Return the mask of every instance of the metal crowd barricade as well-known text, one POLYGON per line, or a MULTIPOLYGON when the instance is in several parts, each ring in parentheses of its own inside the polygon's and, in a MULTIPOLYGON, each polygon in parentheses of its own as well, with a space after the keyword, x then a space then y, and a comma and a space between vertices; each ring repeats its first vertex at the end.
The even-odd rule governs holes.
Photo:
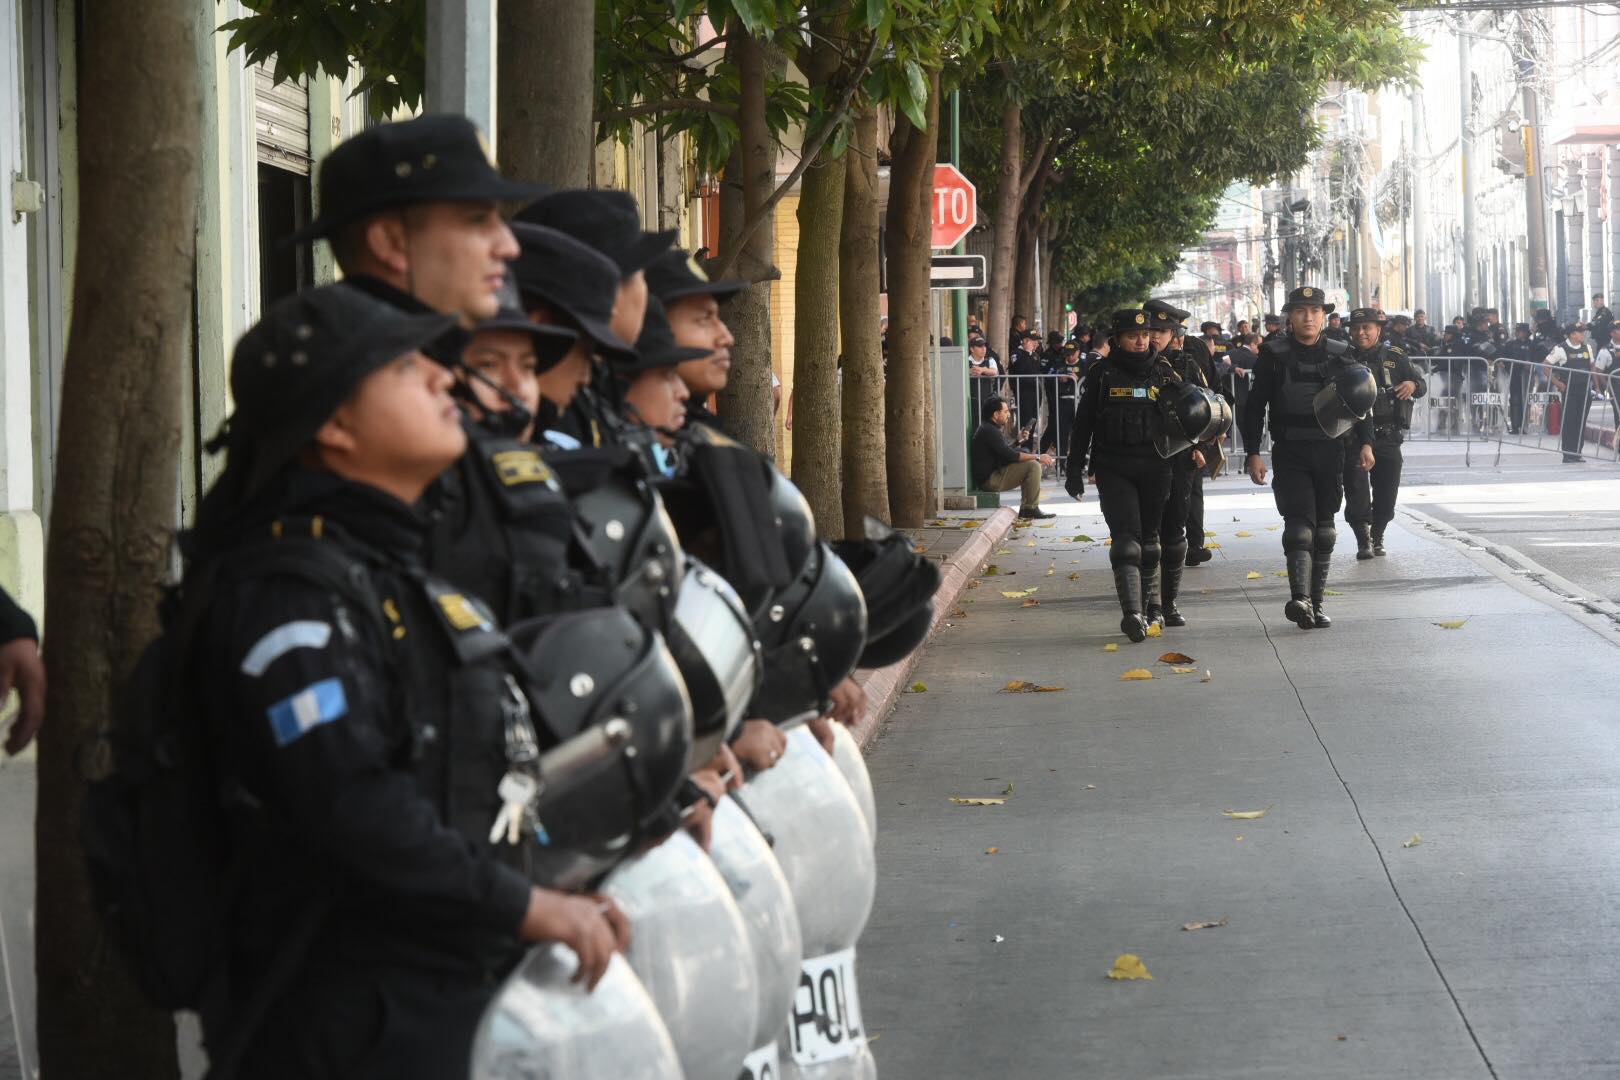
MULTIPOLYGON (((1060 474, 1069 449, 1068 443, 1080 390, 1080 375, 1074 374, 1072 397, 1060 388, 1060 381, 1069 377, 1048 373, 973 377, 970 387, 981 382, 994 383, 998 394, 1008 402, 1012 415, 1007 433, 1008 441, 1021 451, 1039 454, 1044 446, 1056 456, 1058 469, 1060 474)), ((975 393, 974 408, 978 409, 979 393, 975 393)))
POLYGON ((1563 366, 1508 358, 1488 359, 1477 356, 1412 356, 1428 380, 1428 393, 1416 403, 1408 439, 1464 442, 1466 464, 1471 465, 1474 446, 1496 447, 1494 464, 1500 464, 1503 447, 1572 454, 1603 461, 1620 461, 1615 435, 1620 419, 1620 372, 1572 371, 1563 366))

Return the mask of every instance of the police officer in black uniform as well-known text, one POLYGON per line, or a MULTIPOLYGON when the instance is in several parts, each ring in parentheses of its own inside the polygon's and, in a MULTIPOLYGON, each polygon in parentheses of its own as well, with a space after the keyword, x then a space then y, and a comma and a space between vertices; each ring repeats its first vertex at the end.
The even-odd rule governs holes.
POLYGON ((1533 339, 1530 324, 1521 322, 1514 325, 1513 338, 1502 347, 1498 360, 1508 361, 1509 403, 1509 434, 1521 434, 1523 430, 1528 391, 1535 371, 1534 365, 1545 356, 1545 349, 1539 347, 1533 339))
MULTIPOLYGON (((1185 566, 1197 564, 1191 556, 1192 549, 1203 549, 1201 498, 1196 543, 1191 533, 1192 500, 1206 462, 1204 448, 1195 445, 1170 457, 1172 476, 1170 492, 1158 524, 1160 567, 1156 576, 1144 565, 1143 586, 1146 597, 1145 619, 1173 627, 1186 626, 1186 620, 1176 605, 1185 566), (1150 589, 1157 577, 1158 591, 1150 589)), ((1149 316, 1150 344, 1181 381, 1207 387, 1209 383, 1202 366, 1190 350, 1176 347, 1176 342, 1198 341, 1176 335, 1188 312, 1155 298, 1143 305, 1149 316)))
POLYGON ((238 345, 231 370, 236 411, 221 436, 228 461, 182 544, 193 575, 212 574, 213 594, 189 669, 198 675, 240 881, 230 898, 230 993, 202 1014, 211 1057, 234 1060, 239 1077, 423 1078, 463 1077, 480 1014, 529 941, 560 940, 580 953, 592 983, 627 940, 628 925, 610 900, 536 888, 518 868, 535 830, 520 827, 516 845, 490 840, 507 774, 525 768, 508 755, 515 734, 534 740, 536 727, 491 613, 479 599, 427 573, 420 560, 427 524, 413 504, 467 446, 448 371, 421 352, 455 325, 454 316, 407 313, 340 283, 279 301, 238 345))
POLYGON ((1355 422, 1358 466, 1367 471, 1374 466, 1370 374, 1353 360, 1349 346, 1324 337, 1322 330, 1329 306, 1319 288, 1305 285, 1292 291, 1283 310, 1289 319, 1289 333, 1262 346, 1241 427, 1248 474, 1255 485, 1264 485, 1268 469, 1259 449, 1268 413, 1273 444, 1274 498, 1284 521, 1283 539, 1291 596, 1284 615, 1303 629, 1328 627, 1332 624, 1322 607, 1336 535, 1334 522, 1341 502, 1344 446, 1339 431, 1324 431, 1316 403, 1319 393, 1339 389, 1340 404, 1365 418, 1355 422), (1343 394, 1358 385, 1369 400, 1346 402, 1343 394))
POLYGON ((1099 500, 1111 534, 1110 560, 1122 613, 1121 630, 1133 643, 1146 639, 1148 626, 1143 614, 1147 602, 1157 598, 1157 572, 1161 556, 1158 529, 1170 491, 1173 466, 1156 451, 1155 439, 1159 432, 1159 396, 1179 380, 1149 343, 1149 314, 1139 309, 1116 310, 1110 322, 1113 346, 1107 358, 1087 373, 1076 414, 1066 473, 1066 490, 1077 500, 1083 492, 1088 467, 1095 473, 1099 500))
POLYGON ((1563 394, 1561 421, 1561 443, 1564 463, 1583 463, 1586 419, 1590 403, 1595 356, 1592 345, 1587 341, 1585 331, 1577 324, 1566 328, 1563 342, 1549 350, 1546 361, 1552 368, 1552 379, 1563 394))
POLYGON ((1382 311, 1360 307, 1349 314, 1349 330, 1354 359, 1372 371, 1380 394, 1372 412, 1375 463, 1370 473, 1361 469, 1352 435, 1347 435, 1344 472, 1345 516, 1356 538, 1358 561, 1386 554, 1383 539, 1387 525, 1393 518, 1403 461, 1401 445, 1411 422, 1412 401, 1426 395, 1427 382, 1401 348, 1379 338, 1385 321, 1382 311))
POLYGON ((1468 323, 1461 333, 1456 349, 1456 355, 1467 359, 1453 361, 1454 380, 1459 384, 1451 389, 1459 405, 1468 405, 1470 417, 1476 431, 1483 432, 1487 430, 1489 411, 1486 406, 1473 406, 1472 394, 1487 391, 1491 364, 1497 355, 1501 344, 1491 325, 1490 308, 1476 307, 1470 313, 1468 323))

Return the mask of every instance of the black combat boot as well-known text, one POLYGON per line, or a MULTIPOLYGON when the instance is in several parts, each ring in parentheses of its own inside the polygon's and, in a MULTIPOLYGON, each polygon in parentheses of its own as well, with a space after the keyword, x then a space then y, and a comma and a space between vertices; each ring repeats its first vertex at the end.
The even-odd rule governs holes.
POLYGON ((1377 557, 1382 557, 1387 555, 1384 543, 1384 525, 1380 524, 1375 527, 1371 536, 1372 554, 1377 557))
POLYGON ((1145 622, 1150 625, 1163 622, 1163 616, 1160 607, 1160 569, 1161 549, 1156 545, 1152 548, 1144 548, 1143 563, 1140 573, 1142 596, 1141 608, 1145 613, 1145 622))
POLYGON ((1285 617, 1303 629, 1313 629, 1315 615, 1309 598, 1308 589, 1313 576, 1312 553, 1308 550, 1288 550, 1285 555, 1291 598, 1285 607, 1285 617))
POLYGON ((1316 628, 1329 628, 1333 623, 1322 608, 1331 561, 1331 553, 1317 551, 1314 556, 1311 577, 1311 600, 1313 611, 1312 625, 1316 628))
POLYGON ((1170 627, 1181 627, 1186 625, 1186 618, 1180 613, 1176 603, 1183 576, 1186 542, 1164 546, 1162 561, 1161 591, 1163 624, 1170 627))
POLYGON ((1141 613, 1141 569, 1133 564, 1115 565, 1113 571, 1117 595, 1122 607, 1123 616, 1120 624, 1121 630, 1132 642, 1140 642, 1146 639, 1147 624, 1141 613))
POLYGON ((1370 526, 1366 523, 1356 523, 1351 526, 1357 542, 1356 558, 1363 561, 1372 559, 1374 555, 1370 526))

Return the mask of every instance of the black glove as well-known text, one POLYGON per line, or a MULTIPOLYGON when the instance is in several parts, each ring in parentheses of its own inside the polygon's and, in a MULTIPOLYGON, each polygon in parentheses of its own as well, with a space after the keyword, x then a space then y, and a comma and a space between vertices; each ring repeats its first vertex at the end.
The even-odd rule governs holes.
POLYGON ((1066 477, 1065 488, 1068 494, 1077 501, 1081 498, 1085 488, 1083 470, 1074 470, 1066 477))

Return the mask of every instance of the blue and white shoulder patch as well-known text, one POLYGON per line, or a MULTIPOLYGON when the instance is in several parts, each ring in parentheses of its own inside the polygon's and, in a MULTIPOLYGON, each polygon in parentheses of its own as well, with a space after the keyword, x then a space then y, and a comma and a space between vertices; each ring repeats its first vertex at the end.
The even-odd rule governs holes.
POLYGON ((578 439, 564 432, 552 430, 548 430, 543 433, 543 438, 552 445, 564 450, 580 450, 581 444, 578 439))
POLYGON ((325 649, 331 639, 332 627, 328 622, 314 620, 299 620, 286 623, 269 631, 254 644, 242 662, 240 671, 252 677, 261 677, 275 660, 297 648, 325 649))
POLYGON ((340 677, 331 677, 317 682, 269 707, 267 711, 273 734, 278 747, 285 747, 316 727, 339 719, 348 713, 346 695, 340 677))

